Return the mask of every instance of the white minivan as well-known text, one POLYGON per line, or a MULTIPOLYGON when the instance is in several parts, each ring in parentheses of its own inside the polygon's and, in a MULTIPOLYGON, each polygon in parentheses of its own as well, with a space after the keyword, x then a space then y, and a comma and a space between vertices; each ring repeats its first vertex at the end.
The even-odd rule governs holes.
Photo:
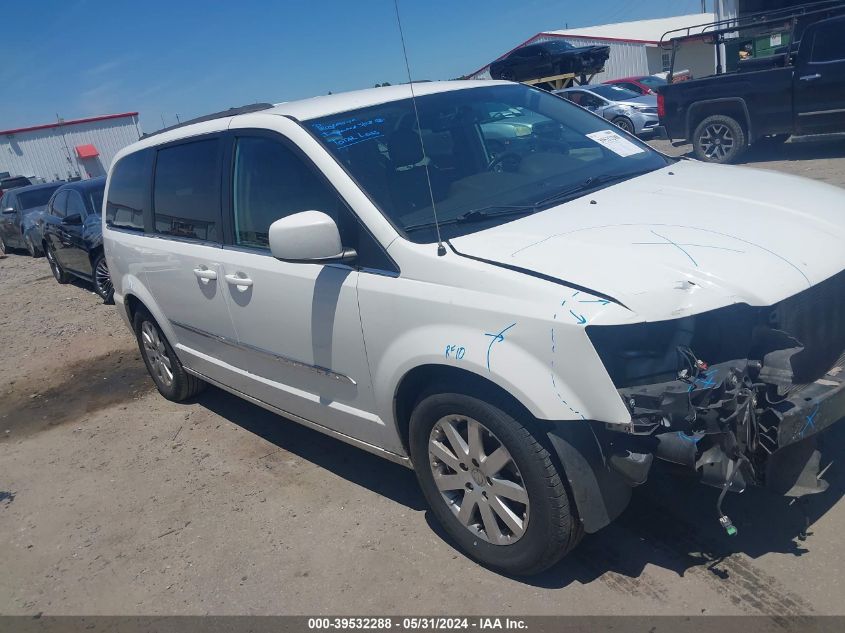
POLYGON ((228 111, 151 135, 119 152, 108 176, 103 234, 116 305, 137 338, 143 358, 161 395, 176 402, 193 396, 209 383, 291 419, 415 470, 424 495, 447 532, 475 560, 508 573, 533 574, 556 562, 586 534, 603 528, 626 508, 633 487, 646 481, 655 457, 685 466, 721 491, 716 515, 729 534, 736 531, 721 506, 725 492, 760 484, 796 498, 825 489, 824 431, 845 414, 845 192, 835 187, 782 174, 668 158, 601 118, 544 91, 511 82, 451 81, 396 86, 228 111))

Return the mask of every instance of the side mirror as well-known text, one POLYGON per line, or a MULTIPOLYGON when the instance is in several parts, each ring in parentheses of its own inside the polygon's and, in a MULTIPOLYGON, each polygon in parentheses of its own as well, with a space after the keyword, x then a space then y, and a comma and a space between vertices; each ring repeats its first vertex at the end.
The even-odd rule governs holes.
POLYGON ((277 220, 269 226, 269 242, 271 254, 279 260, 294 263, 346 263, 356 259, 357 253, 352 249, 343 249, 337 225, 331 217, 321 211, 303 211, 277 220))
POLYGON ((69 225, 77 225, 82 224, 82 219, 81 214, 73 214, 68 216, 67 216, 62 220, 62 224, 69 225))
POLYGON ((2 214, 5 215, 14 215, 15 213, 15 209, 11 207, 7 207, 2 210, 2 214))

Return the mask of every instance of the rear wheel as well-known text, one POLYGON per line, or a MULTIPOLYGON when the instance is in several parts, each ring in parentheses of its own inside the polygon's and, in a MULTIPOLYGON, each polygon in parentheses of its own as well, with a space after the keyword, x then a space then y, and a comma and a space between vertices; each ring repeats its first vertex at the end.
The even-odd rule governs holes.
POLYGON ((95 291, 103 300, 107 304, 112 304, 113 300, 114 290, 104 253, 99 253, 93 261, 93 278, 95 291))
POLYGON ((614 125, 631 134, 635 134, 635 127, 632 121, 626 117, 622 116, 615 118, 611 121, 614 125))
POLYGON ((134 318, 134 328, 142 358, 159 392, 167 399, 175 402, 179 402, 194 396, 202 391, 206 386, 205 382, 187 373, 167 340, 152 316, 145 309, 139 309, 134 318))
POLYGON ((693 135, 693 144, 696 157, 702 161, 722 164, 734 162, 745 150, 747 146, 747 141, 745 133, 740 123, 731 117, 724 115, 714 115, 704 119, 697 127, 693 135))
POLYGON ((46 249, 46 256, 51 270, 56 280, 59 284, 67 284, 70 280, 70 275, 64 271, 56 259, 54 251, 51 247, 47 246, 46 249))
POLYGON ((551 566, 577 545, 581 535, 580 525, 571 508, 569 497, 560 473, 548 451, 523 424, 499 407, 467 395, 451 393, 433 393, 420 401, 413 412, 410 424, 410 445, 412 458, 422 490, 436 517, 450 535, 470 557, 485 565, 513 574, 535 574, 551 566))

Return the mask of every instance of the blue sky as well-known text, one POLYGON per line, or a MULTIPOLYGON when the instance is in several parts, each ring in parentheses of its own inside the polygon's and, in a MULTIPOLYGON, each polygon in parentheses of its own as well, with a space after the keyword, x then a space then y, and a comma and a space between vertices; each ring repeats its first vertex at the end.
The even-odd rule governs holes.
MULTIPOLYGON (((138 110, 146 132, 175 123, 177 113, 182 120, 228 107, 260 101, 276 102, 371 86, 377 82, 399 83, 407 80, 392 0, 241 0, 234 2, 183 0, 129 2, 125 0, 36 0, 3 4, 4 61, 0 66, 0 130, 55 121, 56 114, 69 118, 138 110)), ((583 26, 699 12, 701 0, 578 1, 566 0, 398 0, 414 79, 448 79, 473 71, 538 31, 583 26)))

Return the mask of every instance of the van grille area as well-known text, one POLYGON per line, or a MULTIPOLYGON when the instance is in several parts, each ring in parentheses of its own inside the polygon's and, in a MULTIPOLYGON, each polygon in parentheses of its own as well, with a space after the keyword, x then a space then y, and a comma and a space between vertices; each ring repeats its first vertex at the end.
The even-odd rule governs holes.
POLYGON ((772 327, 787 333, 799 341, 805 349, 792 357, 793 382, 799 384, 811 382, 823 376, 830 368, 834 366, 845 351, 845 270, 827 280, 814 286, 775 305, 769 314, 769 323, 772 327))

